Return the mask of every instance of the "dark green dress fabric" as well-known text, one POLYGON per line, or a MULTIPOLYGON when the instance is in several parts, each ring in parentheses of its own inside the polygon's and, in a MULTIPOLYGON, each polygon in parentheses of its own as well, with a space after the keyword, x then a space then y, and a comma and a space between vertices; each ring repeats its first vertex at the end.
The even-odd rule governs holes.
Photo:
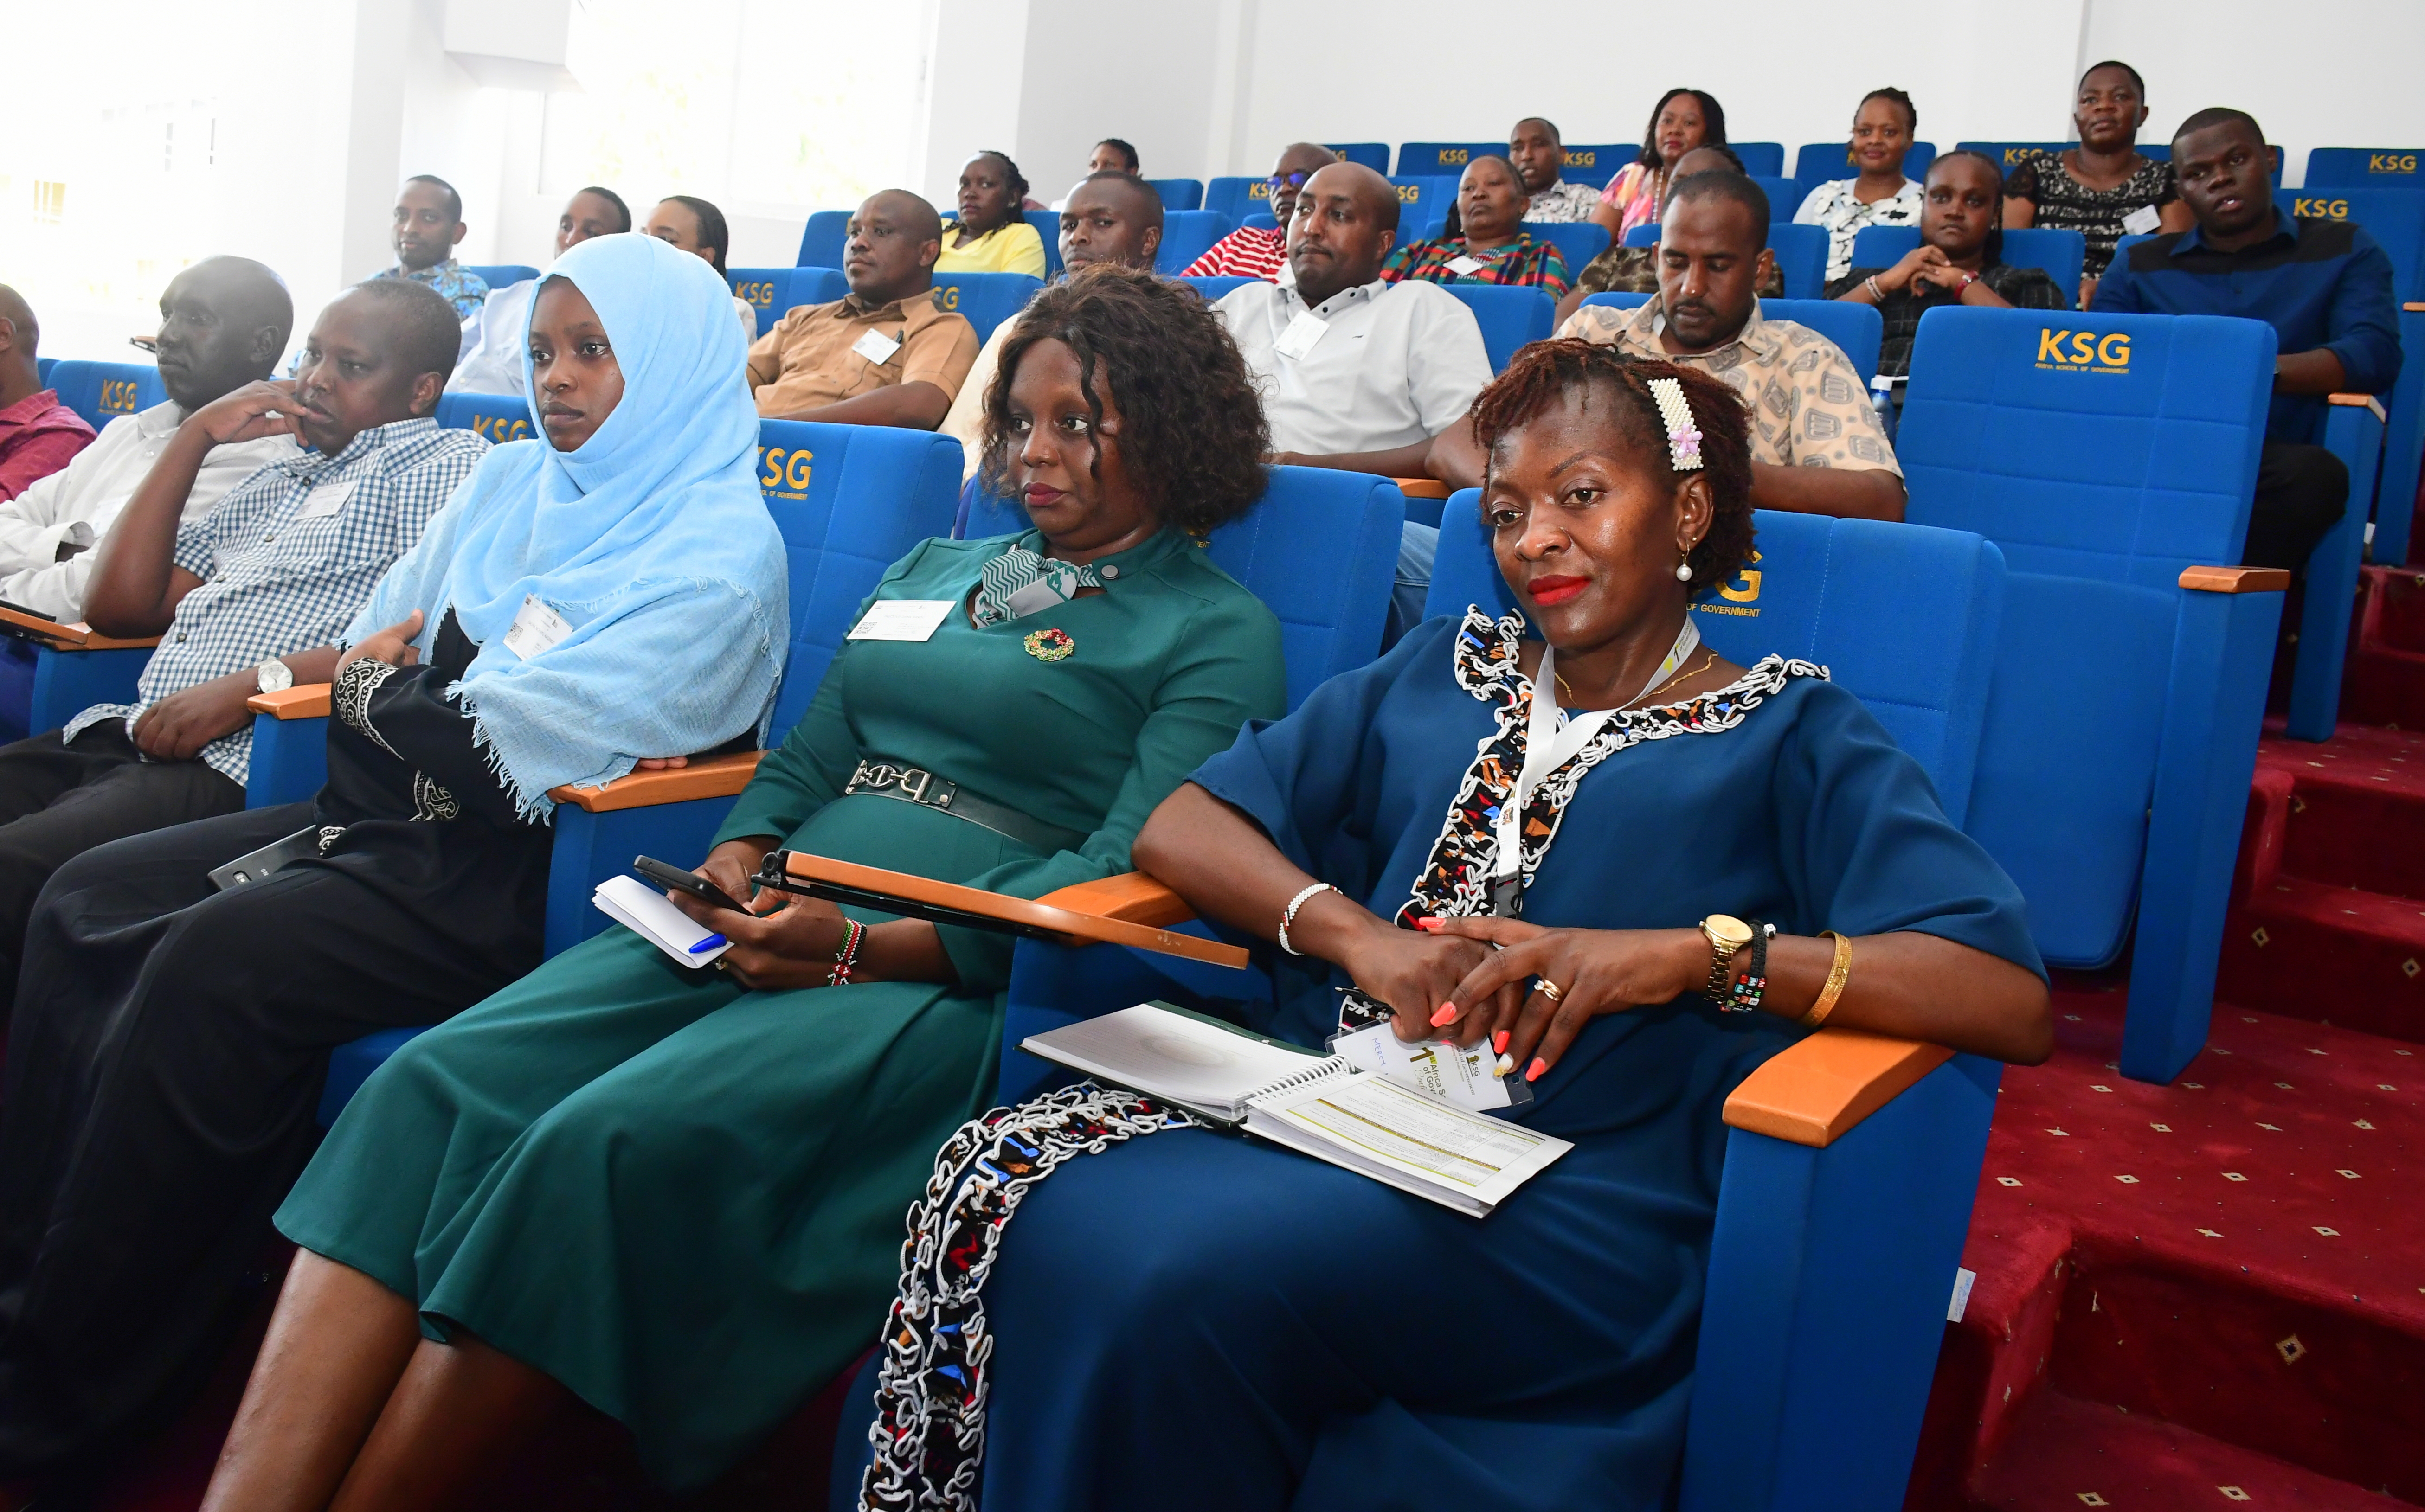
MULTIPOLYGON (((288 1237, 416 1299, 432 1338, 461 1329, 548 1373, 634 1430, 650 1471, 677 1490, 708 1483, 873 1342, 896 1282, 903 1214, 926 1180, 935 1147, 990 1102, 1010 953, 1007 936, 946 929, 956 986, 872 981, 837 989, 747 993, 718 972, 687 970, 619 928, 560 955, 521 981, 408 1043, 357 1094, 277 1217, 288 1237)), ((793 848, 1027 897, 1130 868, 1130 842, 1153 807, 1252 719, 1278 717, 1286 705, 1278 622, 1176 531, 1097 565, 1107 591, 982 630, 956 609, 928 642, 847 642, 797 727, 763 764, 717 836, 777 836, 793 848), (1088 836, 1079 850, 1049 855, 944 812, 843 789, 862 756, 906 759, 1044 822, 1088 836), (1047 629, 1068 637, 1069 655, 1047 661, 1027 645, 1047 629)), ((965 600, 1003 540, 927 542, 890 571, 876 597, 965 600)))

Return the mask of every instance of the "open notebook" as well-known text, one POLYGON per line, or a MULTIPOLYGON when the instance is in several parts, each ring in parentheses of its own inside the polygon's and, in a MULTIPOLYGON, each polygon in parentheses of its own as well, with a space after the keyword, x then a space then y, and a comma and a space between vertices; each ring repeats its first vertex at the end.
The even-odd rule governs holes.
POLYGON ((1486 1217, 1515 1189, 1572 1148, 1568 1142, 1465 1109, 1335 1056, 1324 1056, 1163 1005, 1146 1003, 1027 1038, 1021 1048, 1116 1086, 1135 1090, 1475 1217, 1486 1217))

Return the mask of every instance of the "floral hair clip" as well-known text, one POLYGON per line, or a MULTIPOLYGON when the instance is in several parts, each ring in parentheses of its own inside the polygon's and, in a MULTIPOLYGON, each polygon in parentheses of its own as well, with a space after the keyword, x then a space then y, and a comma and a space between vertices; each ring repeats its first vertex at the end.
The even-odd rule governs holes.
POLYGON ((1648 381, 1648 387, 1660 411, 1666 431, 1672 467, 1676 471, 1697 470, 1704 467, 1700 447, 1703 437, 1696 427, 1687 400, 1678 382, 1671 378, 1653 378, 1648 381))

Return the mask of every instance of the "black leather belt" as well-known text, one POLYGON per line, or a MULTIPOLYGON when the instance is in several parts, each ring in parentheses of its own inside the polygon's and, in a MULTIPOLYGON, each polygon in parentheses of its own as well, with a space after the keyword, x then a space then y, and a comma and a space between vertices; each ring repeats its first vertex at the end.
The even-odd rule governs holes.
POLYGON ((983 826, 1048 854, 1061 851, 1076 851, 1087 839, 1087 834, 1044 823, 1014 809, 987 801, 929 772, 889 758, 873 758, 860 760, 844 789, 845 794, 865 794, 918 804, 983 826))

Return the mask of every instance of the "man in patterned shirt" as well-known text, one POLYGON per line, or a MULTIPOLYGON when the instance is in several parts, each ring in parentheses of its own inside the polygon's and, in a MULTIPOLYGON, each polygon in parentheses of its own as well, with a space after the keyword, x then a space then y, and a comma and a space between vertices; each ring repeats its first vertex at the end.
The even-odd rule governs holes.
POLYGON ((1710 372, 1738 390, 1751 417, 1752 501, 1759 507, 1850 517, 1901 520, 1905 498, 1900 469, 1851 360, 1823 336, 1795 323, 1762 318, 1755 293, 1774 261, 1765 247, 1770 207, 1760 187, 1740 174, 1710 172, 1680 177, 1671 188, 1658 247, 1659 297, 1632 310, 1589 305, 1578 310, 1556 333, 1710 372))
POLYGON ((1526 118, 1511 129, 1507 157, 1515 167, 1531 199, 1523 219, 1537 222, 1574 223, 1587 221, 1599 199, 1599 191, 1586 185, 1562 181, 1565 155, 1559 128, 1543 118, 1526 118))
POLYGON ((140 678, 137 704, 89 707, 64 726, 0 748, 0 1012, 12 1006, 27 917, 55 868, 95 845, 243 808, 250 752, 252 694, 330 678, 341 635, 388 566, 414 546, 426 523, 476 465, 489 443, 467 430, 442 430, 430 418, 453 365, 460 330, 443 298, 415 281, 371 280, 327 307, 305 343, 297 380, 252 383, 199 408, 185 420, 101 543, 85 603, 88 621, 105 635, 162 637, 140 678), (303 444, 233 488, 206 517, 180 523, 185 499, 214 446, 289 434, 303 444))
POLYGON ((461 198, 449 183, 429 174, 408 179, 394 207, 393 241, 398 264, 375 276, 381 279, 403 279, 429 286, 450 303, 459 323, 481 312, 489 289, 484 279, 457 263, 452 252, 466 233, 461 198))
POLYGON ((1277 223, 1276 228, 1243 227, 1221 239, 1184 270, 1183 277, 1251 277, 1277 284, 1288 265, 1287 232, 1301 190, 1315 171, 1339 160, 1334 152, 1322 145, 1299 142, 1283 149, 1267 181, 1270 211, 1277 223))

